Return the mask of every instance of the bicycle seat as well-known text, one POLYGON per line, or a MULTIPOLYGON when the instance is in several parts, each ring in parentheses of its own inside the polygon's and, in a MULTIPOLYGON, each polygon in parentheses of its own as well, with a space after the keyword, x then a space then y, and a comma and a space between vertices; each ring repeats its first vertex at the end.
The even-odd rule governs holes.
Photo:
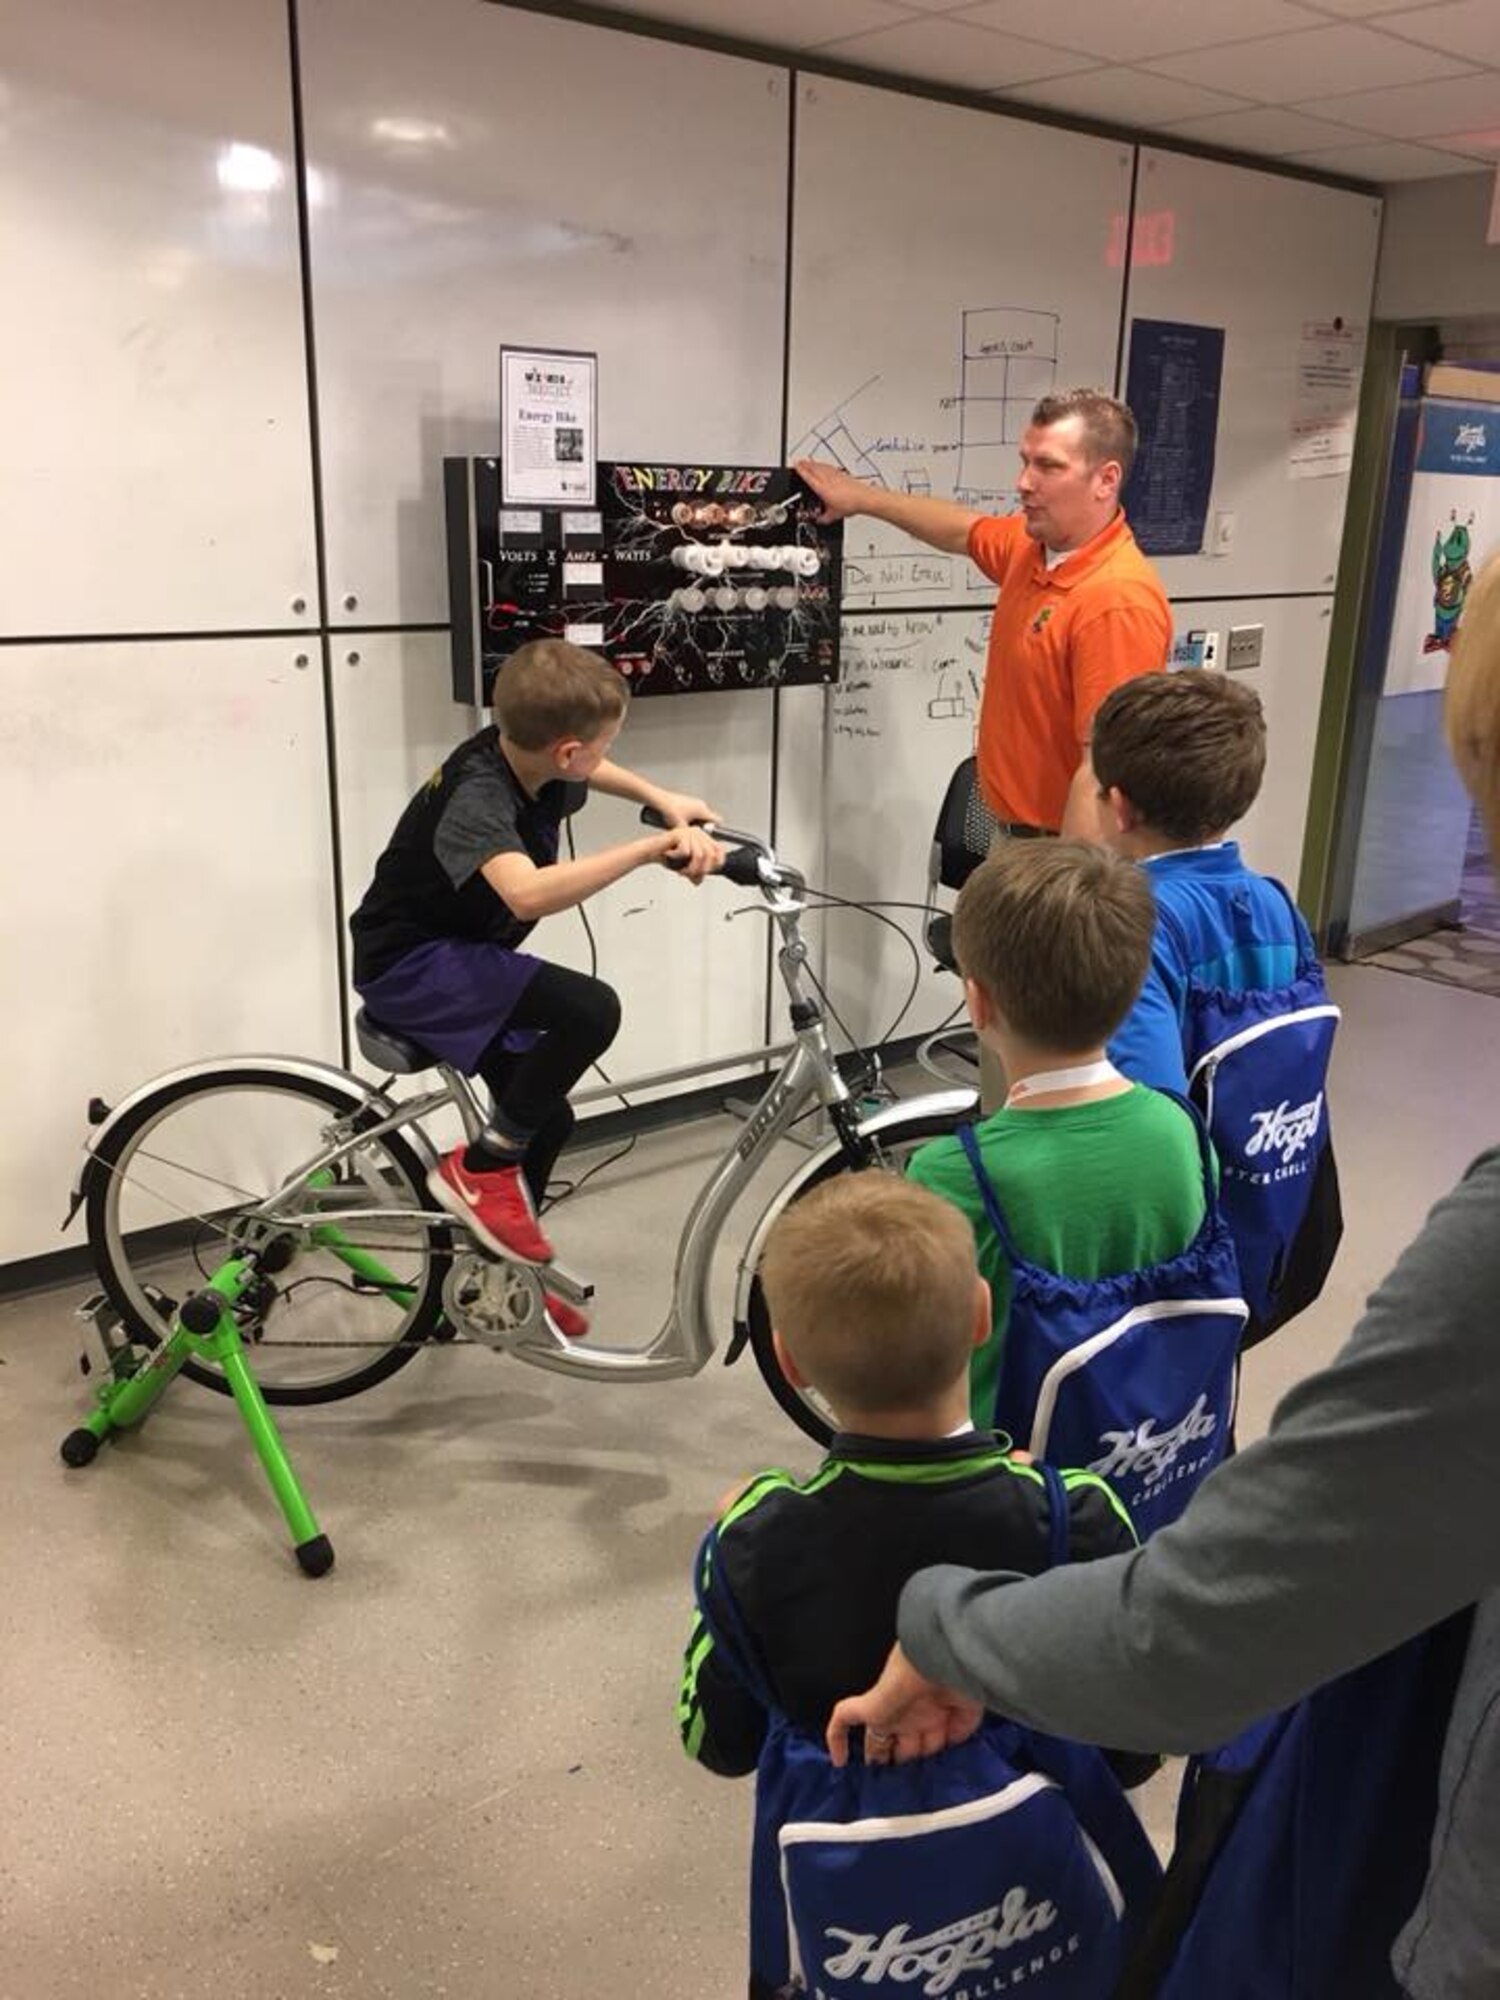
POLYGON ((439 1059, 417 1042, 372 1020, 364 1008, 359 1008, 354 1019, 355 1034, 362 1052, 371 1062, 390 1074, 413 1074, 437 1066, 439 1059))

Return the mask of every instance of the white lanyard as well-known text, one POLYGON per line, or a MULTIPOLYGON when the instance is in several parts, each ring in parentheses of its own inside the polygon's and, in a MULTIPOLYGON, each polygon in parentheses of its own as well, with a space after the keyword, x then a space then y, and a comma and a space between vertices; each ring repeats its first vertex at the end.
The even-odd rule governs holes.
POLYGON ((1022 1099, 1039 1095, 1086 1088, 1124 1079, 1113 1063, 1105 1059, 1093 1063, 1035 1073, 1018 1080, 1009 1090, 1006 1100, 1007 1108, 1022 1099))

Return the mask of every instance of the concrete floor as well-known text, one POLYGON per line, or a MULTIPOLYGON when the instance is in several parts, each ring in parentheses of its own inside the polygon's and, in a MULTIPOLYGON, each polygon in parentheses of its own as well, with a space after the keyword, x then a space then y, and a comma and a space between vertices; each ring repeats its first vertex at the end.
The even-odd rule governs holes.
MULTIPOLYGON (((814 1453, 769 1402, 751 1363, 654 1388, 565 1382, 471 1348, 434 1351, 363 1399, 287 1416, 286 1440, 339 1558, 329 1578, 303 1579, 231 1405, 179 1383, 144 1429, 77 1473, 63 1470, 55 1447, 88 1406, 76 1369, 80 1284, 0 1302, 0 1450, 10 1483, 0 1528, 0 2000, 54 2000, 106 1991, 117 2000, 276 2000, 284 1996, 579 2000, 670 1991, 719 2000, 744 1991, 742 1932, 750 1786, 719 1783, 685 1763, 675 1740, 673 1709, 691 1550, 726 1484, 761 1464, 810 1465, 814 1453)), ((1349 1234, 1326 1298, 1246 1366, 1241 1434, 1259 1435, 1282 1388, 1336 1351, 1366 1292, 1473 1155, 1496 1136, 1500 1008, 1488 997, 1359 967, 1332 980, 1346 1011, 1333 1092, 1349 1234)), ((715 1120, 648 1140, 556 1219, 574 1260, 619 1279, 644 1328, 662 1316, 677 1218, 731 1127, 715 1120)), ((1171 1781, 1156 1782, 1147 1820, 1166 1827, 1171 1781)))

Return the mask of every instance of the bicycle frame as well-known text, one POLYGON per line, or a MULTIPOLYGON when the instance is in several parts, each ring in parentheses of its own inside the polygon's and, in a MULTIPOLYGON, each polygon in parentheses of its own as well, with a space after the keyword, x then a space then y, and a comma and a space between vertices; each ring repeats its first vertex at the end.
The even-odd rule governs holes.
MULTIPOLYGON (((546 1324, 504 1337, 500 1344, 519 1359, 558 1373, 602 1379, 666 1379, 698 1374, 715 1351, 709 1290, 724 1224, 771 1151, 797 1119, 816 1104, 830 1115, 835 1135, 802 1162, 775 1193, 751 1229, 738 1265, 735 1319, 742 1324, 765 1236, 778 1213, 838 1155, 861 1166, 875 1159, 882 1130, 922 1117, 960 1115, 974 1107, 974 1092, 958 1089, 905 1100, 862 1119, 830 1045, 822 1009, 803 989, 807 948, 799 932, 806 888, 795 871, 781 868, 758 839, 722 832, 765 859, 758 883, 782 937, 776 965, 790 1002, 794 1045, 688 1210, 677 1244, 670 1309, 655 1337, 637 1348, 565 1341, 546 1324)), ((334 1083, 364 1099, 356 1130, 340 1133, 288 1175, 274 1194, 242 1211, 249 1222, 308 1235, 368 1282, 399 1296, 403 1288, 368 1250, 341 1238, 340 1224, 421 1220, 431 1229, 459 1234, 446 1212, 345 1204, 332 1170, 370 1141, 400 1130, 428 1167, 439 1157, 420 1121, 454 1104, 471 1139, 484 1121, 468 1079, 440 1064, 443 1086, 401 1101, 342 1068, 303 1058, 233 1057, 233 1067, 334 1083)), ((123 1100, 91 1135, 83 1175, 110 1129, 150 1091, 221 1065, 218 1059, 156 1078, 123 1100)), ((537 1274, 545 1288, 581 1305, 591 1296, 589 1286, 555 1264, 537 1274)))

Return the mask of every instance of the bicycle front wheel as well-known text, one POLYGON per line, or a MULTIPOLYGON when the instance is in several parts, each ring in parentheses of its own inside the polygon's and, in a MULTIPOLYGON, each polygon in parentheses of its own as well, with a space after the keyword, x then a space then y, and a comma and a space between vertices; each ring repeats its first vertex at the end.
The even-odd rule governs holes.
MULTIPOLYGON (((903 1175, 912 1154, 929 1141, 951 1135, 972 1113, 916 1112, 907 1118, 893 1118, 872 1136, 876 1156, 869 1167, 861 1167, 843 1151, 809 1167, 787 1192, 786 1206, 833 1177, 858 1171, 885 1171, 903 1175)), ((831 1409, 815 1389, 794 1387, 781 1368, 771 1336, 771 1322, 758 1269, 750 1284, 747 1302, 747 1318, 751 1348, 765 1384, 776 1403, 806 1435, 825 1447, 832 1441, 836 1427, 831 1409)))
MULTIPOLYGON (((258 1275, 234 1308, 258 1382, 271 1404, 315 1404, 346 1398, 382 1381, 408 1362, 441 1324, 443 1284, 451 1256, 447 1228, 422 1220, 427 1204, 424 1161, 399 1131, 360 1137, 378 1115, 355 1083, 271 1067, 248 1065, 188 1073, 149 1091, 99 1139, 85 1179, 87 1235, 100 1281, 135 1341, 154 1347, 180 1302, 235 1256, 266 1250, 267 1273, 258 1275), (307 1172, 320 1156, 347 1143, 347 1150, 322 1171, 307 1172), (252 1213, 281 1190, 269 1216, 252 1213)), ((182 1372, 224 1394, 230 1387, 217 1365, 193 1358, 182 1372)))

